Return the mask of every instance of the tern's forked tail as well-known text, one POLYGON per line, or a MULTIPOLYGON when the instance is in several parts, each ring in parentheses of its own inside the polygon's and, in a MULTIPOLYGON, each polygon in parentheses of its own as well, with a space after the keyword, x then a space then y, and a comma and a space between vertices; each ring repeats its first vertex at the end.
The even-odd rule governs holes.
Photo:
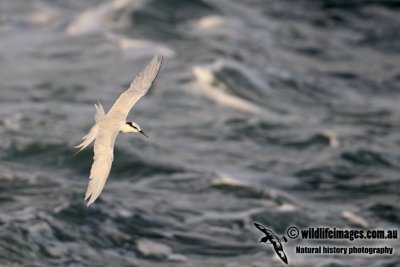
POLYGON ((80 144, 74 147, 79 149, 77 153, 81 152, 81 151, 89 145, 96 139, 98 132, 98 125, 96 124, 90 129, 89 133, 82 138, 84 141, 80 144))
POLYGON ((90 129, 89 133, 82 138, 84 140, 82 143, 74 147, 80 149, 75 153, 77 154, 93 142, 96 138, 98 133, 98 129, 97 122, 98 122, 106 117, 103 107, 99 101, 97 106, 95 103, 96 112, 95 114, 95 118, 96 124, 90 129))
POLYGON ((104 110, 100 102, 98 102, 98 105, 95 104, 96 111, 95 116, 95 121, 98 122, 104 118, 105 118, 106 115, 104 110))

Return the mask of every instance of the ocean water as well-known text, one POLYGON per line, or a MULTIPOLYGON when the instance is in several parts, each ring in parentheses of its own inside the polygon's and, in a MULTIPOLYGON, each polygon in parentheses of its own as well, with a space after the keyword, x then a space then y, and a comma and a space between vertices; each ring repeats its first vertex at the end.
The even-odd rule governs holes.
MULTIPOLYGON (((282 237, 289 226, 367 229, 400 229, 400 33, 400 4, 396 1, 348 0, 300 1, 230 0, 137 0, 102 1, 0 0, 0 266, 284 266, 269 245, 258 243, 262 234, 252 224, 256 220, 282 237), (120 134, 116 140, 113 166, 105 188, 99 199, 88 208, 83 201, 93 154, 91 147, 75 156, 73 146, 78 144, 94 122, 94 104, 100 101, 107 110, 138 73, 156 53, 165 56, 162 69, 154 87, 134 108, 128 118, 140 124, 150 137, 120 134)), ((296 246, 316 243, 295 239, 283 244, 291 266, 400 266, 400 246, 398 240, 366 240, 365 247, 385 246, 394 248, 394 255, 309 255, 296 253, 296 246)), ((329 244, 352 246, 356 243, 342 242, 329 244)))

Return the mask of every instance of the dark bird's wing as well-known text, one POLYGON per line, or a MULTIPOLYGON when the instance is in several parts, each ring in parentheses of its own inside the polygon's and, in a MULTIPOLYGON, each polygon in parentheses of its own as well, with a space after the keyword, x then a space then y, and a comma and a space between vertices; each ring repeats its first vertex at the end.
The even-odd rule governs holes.
POLYGON ((255 227, 261 231, 265 234, 270 237, 275 237, 275 234, 270 230, 266 228, 262 225, 258 223, 254 223, 255 227))
MULTIPOLYGON (((265 239, 266 238, 270 241, 273 246, 275 251, 279 257, 284 263, 288 264, 288 260, 285 253, 284 253, 282 245, 280 241, 279 242, 280 238, 275 235, 272 231, 266 228, 262 225, 258 223, 254 223, 255 227, 264 233, 266 235, 265 239)), ((284 236, 284 240, 286 241, 286 239, 284 236)))
POLYGON ((271 242, 273 246, 275 251, 279 257, 284 263, 288 264, 288 260, 286 255, 283 250, 282 244, 278 241, 277 240, 273 240, 273 243, 271 240, 271 242))

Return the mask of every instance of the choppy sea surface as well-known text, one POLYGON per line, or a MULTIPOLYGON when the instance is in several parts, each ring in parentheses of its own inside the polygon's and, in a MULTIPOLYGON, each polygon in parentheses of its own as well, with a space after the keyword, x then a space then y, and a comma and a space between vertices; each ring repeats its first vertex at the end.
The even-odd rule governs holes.
MULTIPOLYGON (((400 229, 400 5, 398 1, 348 0, 251 1, 207 0, 100 1, 0 0, 0 266, 284 266, 269 245, 258 242, 262 234, 251 225, 256 220, 282 237, 289 226, 365 229, 400 229), (154 54, 164 54, 164 64, 154 87, 133 109, 129 118, 140 124, 150 137, 146 139, 136 135, 118 135, 113 166, 103 193, 92 206, 87 208, 83 200, 94 150, 88 149, 75 156, 73 146, 78 144, 94 122, 94 104, 100 101, 107 110, 154 54)), ((291 240, 283 245, 291 266, 400 266, 400 246, 398 240, 367 240, 364 245, 370 247, 385 246, 394 248, 394 255, 309 255, 296 253, 296 246, 315 243, 298 240, 291 240)), ((353 246, 352 242, 330 242, 335 245, 353 246)))

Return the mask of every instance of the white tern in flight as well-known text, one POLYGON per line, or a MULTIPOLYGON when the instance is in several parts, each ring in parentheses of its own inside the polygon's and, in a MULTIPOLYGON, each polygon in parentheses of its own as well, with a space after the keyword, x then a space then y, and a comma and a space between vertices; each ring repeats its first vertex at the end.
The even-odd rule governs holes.
POLYGON ((88 206, 96 200, 102 191, 110 172, 113 159, 113 152, 115 139, 119 132, 126 133, 140 133, 147 137, 145 133, 138 124, 134 122, 126 121, 127 115, 136 102, 147 93, 156 77, 159 72, 162 62, 162 56, 155 56, 141 73, 134 80, 131 84, 128 90, 121 94, 106 115, 101 104, 96 105, 95 123, 90 130, 88 134, 83 137, 83 142, 76 147, 81 151, 94 141, 94 161, 91 168, 88 187, 85 196, 85 200, 88 206))

